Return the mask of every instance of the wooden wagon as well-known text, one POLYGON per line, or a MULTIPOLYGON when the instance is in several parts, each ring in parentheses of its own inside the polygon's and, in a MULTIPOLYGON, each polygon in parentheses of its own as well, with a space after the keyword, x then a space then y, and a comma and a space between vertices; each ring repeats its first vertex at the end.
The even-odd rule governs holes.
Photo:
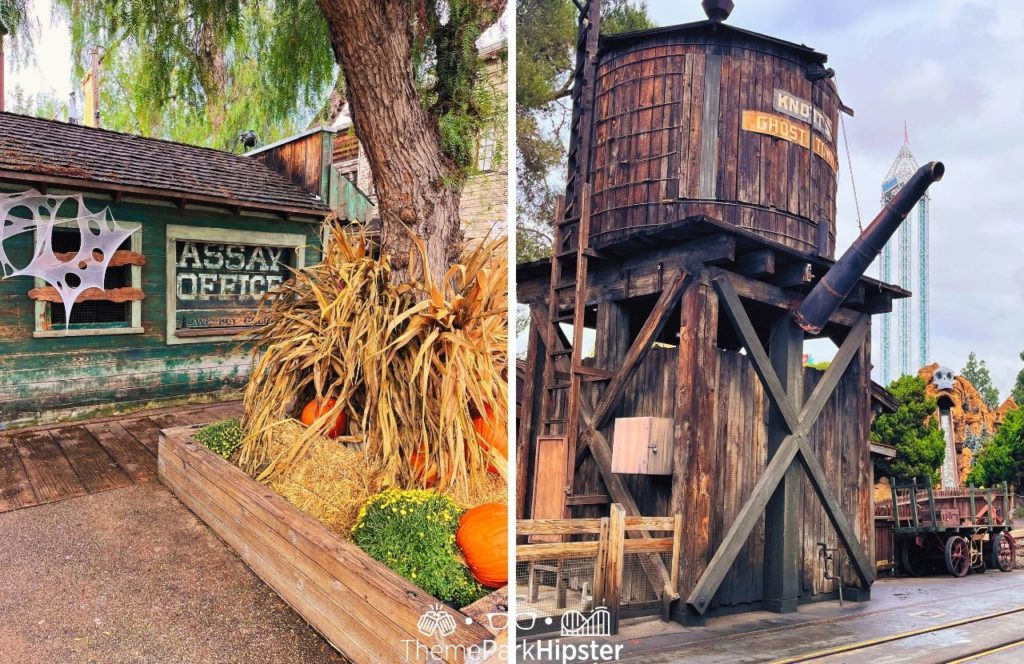
POLYGON ((934 490, 929 484, 920 485, 915 480, 906 484, 892 484, 892 505, 878 505, 875 517, 889 517, 892 521, 894 555, 898 555, 903 570, 913 576, 920 576, 938 569, 943 569, 957 578, 972 572, 980 573, 992 568, 1009 573, 1016 565, 1016 546, 1011 534, 1012 526, 1013 496, 1005 483, 1001 489, 980 490, 975 488, 934 490))

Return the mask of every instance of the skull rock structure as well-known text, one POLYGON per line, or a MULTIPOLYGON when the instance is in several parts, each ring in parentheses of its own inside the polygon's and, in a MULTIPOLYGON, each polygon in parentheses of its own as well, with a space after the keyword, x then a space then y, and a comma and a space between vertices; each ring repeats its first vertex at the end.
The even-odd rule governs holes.
POLYGON ((926 382, 926 397, 937 399, 938 407, 935 415, 944 431, 947 442, 947 454, 942 477, 943 488, 955 488, 963 485, 963 479, 969 471, 969 458, 965 464, 964 456, 973 456, 978 450, 972 448, 974 442, 995 433, 1010 412, 1019 408, 1011 396, 997 408, 989 408, 974 385, 966 378, 955 374, 952 369, 934 363, 920 369, 918 376, 926 382))

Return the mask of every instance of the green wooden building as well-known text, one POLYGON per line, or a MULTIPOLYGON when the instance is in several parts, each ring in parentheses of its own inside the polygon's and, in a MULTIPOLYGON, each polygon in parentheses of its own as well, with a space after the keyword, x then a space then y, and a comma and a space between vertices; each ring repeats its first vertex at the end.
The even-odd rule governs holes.
MULTIPOLYGON (((289 269, 318 261, 323 219, 332 208, 351 209, 354 194, 331 166, 332 132, 313 130, 248 156, 0 112, 0 195, 36 191, 58 209, 58 220, 78 209, 74 199, 60 200, 64 196, 81 195, 89 212, 106 210, 121 227, 139 229, 121 245, 111 259, 103 289, 91 289, 78 297, 68 322, 56 291, 41 280, 23 276, 0 278, 0 429, 127 411, 188 400, 217 400, 237 395, 251 367, 250 352, 233 339, 236 334, 258 323, 256 303, 261 294, 289 276, 289 269)), ((51 232, 54 255, 74 256, 81 244, 79 226, 62 222, 51 232)), ((33 260, 33 232, 10 236, 2 245, 11 264, 33 260)), ((27 210, 10 209, 4 214, 25 215, 27 210)))

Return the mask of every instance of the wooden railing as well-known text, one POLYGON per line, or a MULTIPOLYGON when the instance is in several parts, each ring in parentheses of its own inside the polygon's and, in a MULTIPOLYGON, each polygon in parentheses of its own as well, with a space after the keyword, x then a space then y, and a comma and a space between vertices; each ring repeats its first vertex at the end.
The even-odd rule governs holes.
POLYGON ((571 536, 596 535, 596 539, 585 541, 548 541, 516 545, 516 561, 530 564, 567 558, 594 558, 593 598, 595 607, 606 607, 610 614, 612 634, 617 633, 625 556, 629 554, 645 554, 649 556, 672 553, 668 580, 663 588, 656 588, 662 598, 662 618, 668 620, 671 602, 679 598, 678 590, 682 527, 681 515, 661 517, 627 516, 621 504, 613 503, 610 510, 610 516, 598 518, 517 520, 516 536, 552 538, 567 538, 571 536), (672 537, 649 537, 651 532, 672 532, 672 537), (627 533, 636 536, 627 539, 627 533))

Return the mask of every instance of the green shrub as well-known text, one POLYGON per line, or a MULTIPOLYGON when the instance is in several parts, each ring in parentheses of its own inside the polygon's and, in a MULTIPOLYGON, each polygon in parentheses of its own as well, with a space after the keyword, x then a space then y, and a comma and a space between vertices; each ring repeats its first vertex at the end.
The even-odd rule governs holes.
POLYGON ((243 436, 243 432, 238 417, 207 425, 198 430, 194 435, 195 439, 220 456, 227 459, 239 448, 243 436))
POLYGON ((462 510, 449 498, 435 491, 427 490, 404 490, 390 489, 371 497, 361 509, 352 531, 352 540, 371 556, 435 597, 460 608, 475 601, 487 593, 473 578, 459 557, 455 536, 462 510))

